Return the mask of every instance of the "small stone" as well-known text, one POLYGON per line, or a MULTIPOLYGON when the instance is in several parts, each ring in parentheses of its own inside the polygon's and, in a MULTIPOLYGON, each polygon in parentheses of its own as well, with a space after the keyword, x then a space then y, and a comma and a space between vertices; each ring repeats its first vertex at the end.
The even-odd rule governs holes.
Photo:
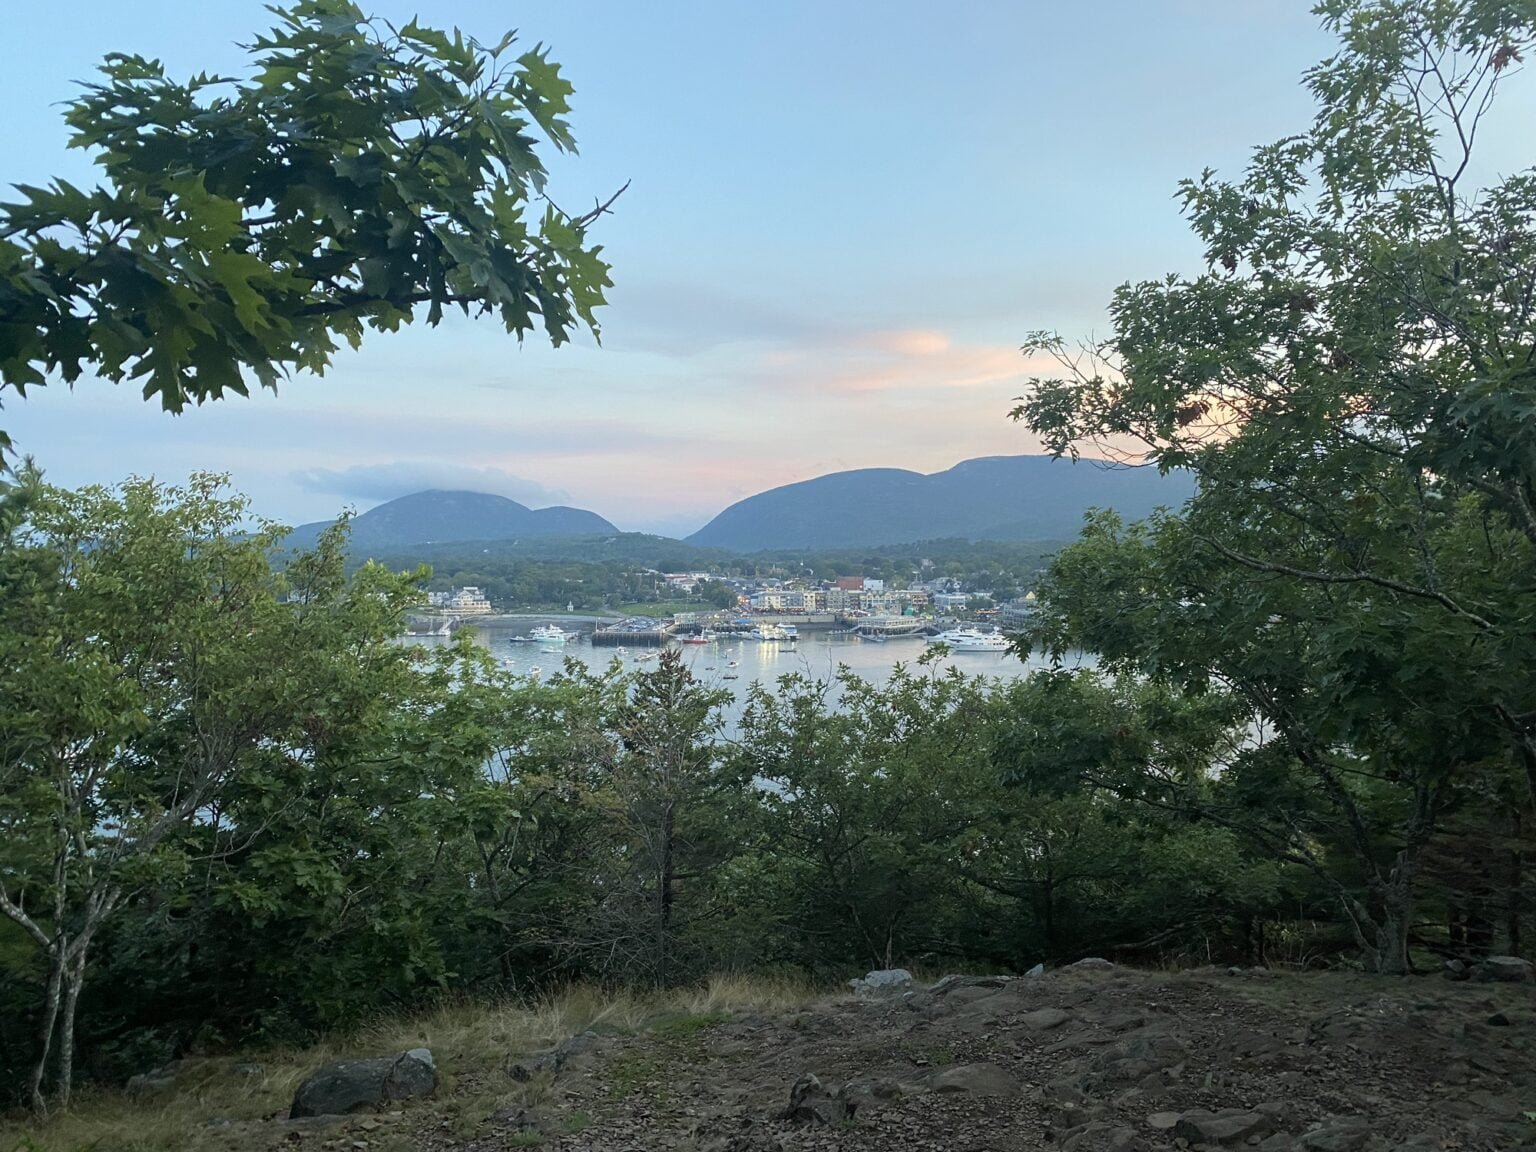
POLYGON ((1164 1111, 1151 1114, 1147 1119, 1148 1125, 1155 1130, 1164 1131, 1173 1129, 1177 1124, 1180 1118, 1180 1113, 1164 1111))
POLYGON ((1495 1012, 1486 1018, 1486 1023, 1491 1026, 1500 1027, 1505 1027, 1510 1026, 1511 1022, 1507 1015, 1502 1012, 1495 1012))

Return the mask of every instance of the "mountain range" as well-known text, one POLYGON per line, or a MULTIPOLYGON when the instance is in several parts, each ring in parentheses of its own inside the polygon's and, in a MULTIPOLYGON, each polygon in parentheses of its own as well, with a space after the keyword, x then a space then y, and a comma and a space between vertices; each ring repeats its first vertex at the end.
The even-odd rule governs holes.
POLYGON ((1112 508, 1131 520, 1143 517, 1159 506, 1179 507, 1193 492, 1193 480, 1186 475, 1162 476, 1153 469, 1111 466, 1099 462, 1058 460, 1045 456, 997 456, 968 460, 935 474, 885 468, 844 471, 772 489, 732 504, 686 540, 692 544, 744 551, 774 548, 818 549, 896 544, 928 539, 1017 540, 1069 539, 1078 535, 1084 512, 1093 507, 1112 508))
MULTIPOLYGON (((1032 456, 974 458, 935 474, 885 468, 844 471, 768 490, 733 504, 685 540, 689 545, 741 553, 775 549, 874 547, 937 539, 1004 540, 1063 540, 1075 537, 1088 508, 1111 508, 1134 520, 1161 506, 1178 506, 1193 492, 1193 480, 1183 475, 1163 476, 1150 469, 1126 468, 1032 456)), ((560 547, 559 541, 627 535, 594 512, 562 506, 534 510, 503 496, 472 492, 432 490, 399 497, 352 518, 352 549, 374 555, 461 542, 541 541, 541 554, 560 547)), ((288 539, 290 547, 310 547, 330 522, 299 525, 288 539)))
MULTIPOLYGON (((473 540, 500 540, 522 537, 572 537, 617 534, 619 530, 610 522, 591 511, 561 506, 533 509, 503 496, 475 492, 430 490, 399 497, 352 518, 351 543, 354 550, 375 553, 407 546, 473 540)), ((332 522, 324 521, 297 526, 286 541, 290 548, 309 548, 332 522)))

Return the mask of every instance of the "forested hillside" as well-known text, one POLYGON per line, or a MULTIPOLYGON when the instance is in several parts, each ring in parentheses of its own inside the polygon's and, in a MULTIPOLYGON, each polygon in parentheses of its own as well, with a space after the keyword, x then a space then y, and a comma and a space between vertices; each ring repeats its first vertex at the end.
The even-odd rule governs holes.
MULTIPOLYGON (((484 493, 456 491, 424 491, 395 499, 351 517, 348 540, 352 550, 365 557, 408 548, 466 541, 513 541, 525 539, 606 537, 617 534, 617 529, 602 517, 586 510, 557 506, 534 510, 505 497, 484 493)), ((289 539, 290 547, 311 548, 332 522, 318 522, 295 527, 289 539)))
POLYGON ((792 548, 878 547, 936 538, 1031 541, 1071 538, 1090 509, 1107 508, 1137 519, 1162 506, 1178 508, 1192 491, 1188 475, 1161 475, 1154 469, 1117 467, 1105 461, 1065 461, 1043 456, 973 458, 932 476, 893 467, 835 473, 776 488, 736 502, 687 539, 689 543, 747 552, 792 548))

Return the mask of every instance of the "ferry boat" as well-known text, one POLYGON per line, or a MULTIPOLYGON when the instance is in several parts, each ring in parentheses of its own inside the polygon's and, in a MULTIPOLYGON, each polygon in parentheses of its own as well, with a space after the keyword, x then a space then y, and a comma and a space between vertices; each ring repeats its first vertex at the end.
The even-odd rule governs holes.
POLYGON ((542 625, 533 629, 530 634, 531 639, 540 643, 551 644, 565 644, 572 636, 556 625, 542 625))
POLYGON ((682 639, 682 644, 698 645, 707 644, 716 640, 718 635, 712 630, 707 628, 696 634, 687 636, 682 639))
POLYGON ((966 628, 962 627, 948 630, 928 638, 931 644, 943 644, 955 651, 987 651, 1004 652, 1008 650, 1009 644, 1007 637, 999 632, 985 632, 975 628, 966 628))

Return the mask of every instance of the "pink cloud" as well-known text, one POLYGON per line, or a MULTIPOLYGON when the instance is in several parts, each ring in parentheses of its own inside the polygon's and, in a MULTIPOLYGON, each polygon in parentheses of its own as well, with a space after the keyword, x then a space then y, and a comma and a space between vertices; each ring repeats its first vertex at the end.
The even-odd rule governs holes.
POLYGON ((903 329, 870 333, 858 342, 862 345, 876 351, 888 352, 907 357, 928 357, 940 355, 948 351, 952 345, 950 337, 944 331, 929 329, 903 329))

